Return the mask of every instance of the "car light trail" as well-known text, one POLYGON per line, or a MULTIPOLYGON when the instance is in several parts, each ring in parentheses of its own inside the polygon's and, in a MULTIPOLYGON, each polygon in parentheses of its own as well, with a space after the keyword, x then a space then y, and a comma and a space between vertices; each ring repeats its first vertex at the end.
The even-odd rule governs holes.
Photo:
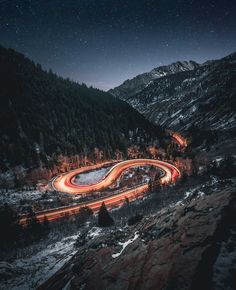
MULTIPOLYGON (((88 195, 92 191, 98 191, 107 187, 113 184, 125 170, 131 167, 144 166, 151 165, 156 167, 163 171, 164 175, 160 179, 160 184, 167 184, 174 183, 181 175, 179 170, 172 164, 164 161, 149 159, 133 159, 120 162, 114 165, 101 180, 94 184, 84 185, 79 185, 74 183, 75 176, 81 173, 96 169, 111 163, 109 161, 102 164, 80 168, 56 177, 52 182, 53 188, 59 191, 72 194, 82 193, 88 195)), ((42 223, 46 217, 50 221, 58 219, 67 216, 71 216, 77 214, 82 207, 88 206, 96 213, 99 209, 102 203, 104 202, 108 208, 111 208, 122 205, 125 199, 127 198, 131 201, 143 196, 148 189, 148 184, 144 184, 128 190, 90 201, 81 203, 76 205, 72 205, 36 212, 36 218, 42 223)), ((22 224, 27 224, 27 215, 22 215, 20 222, 22 224)))

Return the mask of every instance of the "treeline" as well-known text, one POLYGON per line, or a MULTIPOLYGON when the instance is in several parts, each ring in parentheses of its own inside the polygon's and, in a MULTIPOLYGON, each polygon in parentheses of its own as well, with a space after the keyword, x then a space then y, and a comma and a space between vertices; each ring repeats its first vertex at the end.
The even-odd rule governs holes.
POLYGON ((93 216, 93 211, 88 207, 82 207, 77 215, 71 216, 72 217, 67 216, 51 223, 45 218, 43 222, 39 222, 37 218, 36 214, 31 208, 27 215, 27 221, 23 226, 20 222, 20 215, 16 211, 16 210, 7 204, 2 205, 0 208, 0 232, 2 233, 2 237, 0 240, 0 253, 3 253, 14 250, 14 249, 23 248, 34 243, 36 243, 43 239, 47 238, 48 234, 59 227, 65 231, 65 227, 70 230, 70 226, 74 230, 72 225, 76 225, 76 230, 80 227, 93 216))
POLYGON ((40 224, 36 217, 35 213, 31 210, 29 211, 27 224, 23 227, 19 222, 20 218, 16 211, 8 205, 6 204, 0 207, 0 229, 2 236, 0 240, 0 251, 6 251, 11 250, 15 248, 25 246, 37 241, 41 239, 46 236, 49 232, 49 223, 46 218, 42 224, 40 224))
POLYGON ((110 215, 104 203, 100 207, 97 218, 94 217, 93 212, 90 207, 81 207, 79 211, 76 215, 70 216, 65 215, 65 217, 51 223, 45 218, 43 222, 39 222, 37 218, 36 213, 30 208, 27 215, 27 221, 23 226, 20 222, 20 215, 16 211, 16 210, 7 204, 0 207, 0 232, 2 233, 2 237, 0 240, 0 253, 3 253, 27 246, 38 242, 43 239, 45 239, 50 232, 57 229, 58 226, 62 229, 66 227, 67 229, 71 227, 71 230, 76 230, 85 224, 89 220, 96 224, 100 227, 105 227, 113 225, 114 221, 110 215), (76 227, 74 228, 74 224, 76 227))
POLYGON ((59 155, 72 156, 79 155, 85 157, 96 149, 103 150, 103 158, 108 159, 113 157, 117 149, 125 154, 128 147, 133 144, 146 144, 157 141, 162 135, 162 130, 151 124, 141 115, 127 104, 102 91, 76 83, 68 79, 64 79, 49 71, 45 71, 37 64, 11 49, 0 48, 0 82, 1 87, 0 96, 1 100, 0 113, 0 169, 3 171, 22 164, 25 168, 48 166, 54 166, 59 155))

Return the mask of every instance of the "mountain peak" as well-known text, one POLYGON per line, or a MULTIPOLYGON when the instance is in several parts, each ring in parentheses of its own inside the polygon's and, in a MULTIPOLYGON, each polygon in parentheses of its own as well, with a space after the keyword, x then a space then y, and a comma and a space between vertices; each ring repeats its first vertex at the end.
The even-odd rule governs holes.
POLYGON ((194 124, 200 128, 211 128, 211 130, 232 130, 236 127, 234 98, 236 93, 235 82, 236 54, 234 53, 220 59, 207 61, 199 65, 192 62, 177 62, 165 67, 160 67, 152 71, 153 73, 164 72, 168 75, 164 77, 160 77, 154 80, 138 93, 129 97, 126 101, 130 104, 152 122, 176 131, 189 129, 190 124, 194 124))
POLYGON ((197 62, 190 60, 188 61, 179 61, 172 63, 169 65, 160 66, 153 69, 149 72, 144 73, 137 76, 131 79, 129 79, 124 82, 119 86, 115 88, 110 90, 109 92, 113 95, 124 100, 128 99, 131 96, 141 91, 146 87, 154 80, 163 77, 167 75, 174 74, 179 72, 193 70, 199 67, 200 66, 197 62))
POLYGON ((156 68, 155 68, 151 71, 156 70, 162 70, 174 68, 180 68, 193 69, 199 66, 200 65, 196 62, 191 60, 187 61, 186 60, 182 61, 177 61, 172 63, 168 65, 160 66, 156 68))

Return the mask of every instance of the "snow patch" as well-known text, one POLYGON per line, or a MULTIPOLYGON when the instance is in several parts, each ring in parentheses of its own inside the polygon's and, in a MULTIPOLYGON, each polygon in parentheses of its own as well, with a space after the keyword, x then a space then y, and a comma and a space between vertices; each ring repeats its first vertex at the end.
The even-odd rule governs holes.
POLYGON ((96 183, 103 178, 110 168, 111 167, 106 167, 108 168, 103 168, 87 172, 77 175, 74 181, 76 184, 85 185, 96 183))
POLYGON ((119 242, 119 246, 120 245, 122 246, 122 250, 118 253, 112 255, 112 258, 116 258, 119 257, 127 246, 135 241, 139 236, 138 232, 135 232, 134 238, 133 239, 129 239, 129 240, 123 243, 119 242))
POLYGON ((149 86, 149 85, 153 83, 153 81, 149 81, 145 87, 145 88, 149 86))
POLYGON ((38 190, 20 191, 12 191, 14 190, 6 192, 1 192, 0 197, 0 204, 6 203, 11 204, 16 204, 20 202, 22 200, 38 200, 42 198, 43 194, 44 193, 38 190))
POLYGON ((102 229, 97 227, 93 227, 88 233, 88 235, 90 238, 91 239, 95 238, 95 237, 99 236, 100 232, 101 234, 102 229))
POLYGON ((74 247, 74 245, 79 235, 74 235, 62 239, 62 240, 55 243, 49 245, 41 250, 36 254, 29 249, 29 253, 25 256, 17 258, 12 264, 16 269, 21 269, 21 275, 16 275, 11 279, 3 281, 2 280, 0 289, 17 290, 26 290, 35 289, 44 282, 50 277, 66 263, 77 251, 74 247))
POLYGON ((174 117, 182 111, 182 109, 179 110, 173 114, 172 113, 171 118, 173 118, 174 117))

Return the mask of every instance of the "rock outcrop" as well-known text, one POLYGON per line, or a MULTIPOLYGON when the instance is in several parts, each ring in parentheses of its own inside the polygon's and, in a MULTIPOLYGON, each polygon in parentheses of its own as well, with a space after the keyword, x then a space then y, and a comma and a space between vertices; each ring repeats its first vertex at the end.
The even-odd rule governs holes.
POLYGON ((235 219, 236 209, 236 198, 235 189, 230 191, 218 192, 192 200, 187 204, 165 208, 153 216, 146 217, 137 225, 120 230, 114 229, 107 231, 90 241, 84 236, 85 243, 81 243, 77 253, 70 262, 66 264, 63 268, 39 289, 60 289, 67 283, 71 289, 110 289, 114 290, 125 289, 157 290, 234 289, 235 283, 234 273, 235 275, 236 247, 236 223, 235 219), (225 257, 227 257, 227 271, 222 270, 222 260, 226 263, 225 257))

